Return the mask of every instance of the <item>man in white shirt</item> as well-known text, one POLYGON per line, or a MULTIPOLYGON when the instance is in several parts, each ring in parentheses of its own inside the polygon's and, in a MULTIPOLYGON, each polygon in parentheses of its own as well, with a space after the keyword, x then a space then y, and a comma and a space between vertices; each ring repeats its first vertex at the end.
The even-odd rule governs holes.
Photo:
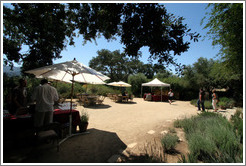
POLYGON ((41 79, 41 85, 35 88, 34 92, 32 97, 33 101, 36 101, 35 111, 34 120, 34 127, 38 128, 49 124, 53 122, 53 114, 54 108, 53 106, 55 101, 58 101, 59 97, 56 89, 50 85, 49 86, 48 81, 47 79, 43 79, 42 81, 41 79))

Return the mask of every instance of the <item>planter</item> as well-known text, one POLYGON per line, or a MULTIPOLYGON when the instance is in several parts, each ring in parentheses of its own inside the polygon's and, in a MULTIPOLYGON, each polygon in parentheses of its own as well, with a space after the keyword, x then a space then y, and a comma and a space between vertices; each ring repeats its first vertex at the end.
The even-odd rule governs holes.
POLYGON ((81 122, 81 125, 80 123, 79 128, 80 132, 86 132, 87 131, 88 123, 89 122, 81 122))

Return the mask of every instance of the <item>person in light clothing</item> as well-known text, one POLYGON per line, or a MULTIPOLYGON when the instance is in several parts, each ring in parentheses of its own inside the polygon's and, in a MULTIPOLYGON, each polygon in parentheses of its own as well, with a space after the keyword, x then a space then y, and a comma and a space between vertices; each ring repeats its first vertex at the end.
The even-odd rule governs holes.
POLYGON ((218 96, 215 92, 217 91, 213 90, 212 91, 212 105, 215 113, 216 111, 217 113, 218 108, 217 107, 218 100, 218 96))
POLYGON ((32 96, 32 100, 35 101, 36 101, 35 111, 34 120, 34 127, 39 128, 43 126, 47 125, 53 122, 53 116, 54 106, 53 106, 55 101, 58 101, 59 97, 56 89, 50 85, 49 86, 48 81, 47 79, 43 79, 42 81, 41 79, 41 85, 35 88, 35 89, 32 96))
POLYGON ((171 88, 168 94, 168 98, 169 104, 171 104, 173 99, 174 94, 171 88))

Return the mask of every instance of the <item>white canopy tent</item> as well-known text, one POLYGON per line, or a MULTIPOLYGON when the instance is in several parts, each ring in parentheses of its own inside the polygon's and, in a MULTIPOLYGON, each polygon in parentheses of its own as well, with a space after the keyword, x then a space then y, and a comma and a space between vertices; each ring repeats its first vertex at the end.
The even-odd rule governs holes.
POLYGON ((161 87, 161 102, 162 100, 162 87, 170 87, 170 84, 164 83, 159 80, 156 78, 155 79, 149 82, 145 83, 142 84, 141 89, 141 97, 142 95, 142 88, 143 86, 156 87, 161 87))

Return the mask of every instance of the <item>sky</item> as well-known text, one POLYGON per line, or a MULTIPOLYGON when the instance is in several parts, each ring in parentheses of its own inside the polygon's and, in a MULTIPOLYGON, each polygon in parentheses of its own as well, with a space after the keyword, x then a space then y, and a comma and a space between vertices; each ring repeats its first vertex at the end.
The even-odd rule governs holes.
MULTIPOLYGON (((205 9, 208 3, 200 3, 162 3, 166 6, 167 12, 174 14, 176 16, 184 17, 186 19, 183 21, 190 29, 191 27, 191 32, 198 32, 202 36, 199 40, 199 42, 190 41, 190 49, 186 52, 181 54, 181 56, 177 56, 177 62, 186 65, 191 65, 195 63, 201 57, 208 58, 208 59, 212 58, 215 59, 219 57, 215 56, 219 53, 219 47, 212 47, 212 40, 209 40, 208 37, 204 37, 208 30, 202 28, 206 25, 204 23, 201 27, 200 23, 202 19, 209 10, 205 9)), ((124 45, 120 44, 120 39, 112 42, 108 42, 103 38, 97 39, 97 46, 94 41, 92 42, 87 42, 87 44, 82 47, 82 38, 76 38, 75 42, 75 46, 68 46, 66 50, 62 51, 61 55, 63 58, 53 61, 56 63, 72 60, 75 58, 80 62, 88 66, 90 60, 94 57, 98 56, 97 51, 103 49, 107 49, 111 51, 120 50, 120 52, 123 52, 124 45)), ((147 47, 140 49, 142 53, 142 57, 139 59, 145 63, 146 63, 150 54, 147 47)), ((172 66, 168 66, 173 70, 175 68, 172 66)))
MULTIPOLYGON (((204 1, 196 1, 196 3, 192 2, 188 2, 178 3, 170 1, 165 1, 169 3, 162 3, 166 8, 168 13, 172 13, 176 16, 181 16, 186 19, 183 21, 191 30, 191 32, 195 32, 199 33, 202 37, 200 38, 198 42, 188 41, 191 43, 189 48, 187 52, 182 53, 181 56, 176 56, 177 62, 183 65, 191 65, 195 63, 201 57, 209 59, 211 58, 216 59, 216 54, 217 55, 219 51, 219 47, 212 47, 212 41, 208 37, 204 37, 209 29, 203 29, 204 25, 199 25, 206 12, 209 12, 209 9, 205 9, 208 3, 204 3, 204 1)), ((96 44, 94 41, 90 42, 88 41, 86 45, 82 45, 84 38, 80 37, 75 39, 75 46, 70 46, 68 45, 66 49, 61 52, 62 59, 54 60, 54 63, 60 63, 66 61, 70 61, 76 58, 76 60, 88 66, 89 66, 89 61, 94 57, 98 56, 97 51, 103 49, 107 49, 111 51, 120 50, 121 54, 123 51, 124 45, 120 44, 120 40, 109 42, 102 37, 96 40, 96 44)), ((140 49, 142 53, 142 57, 139 59, 145 63, 148 63, 148 58, 150 55, 147 47, 140 49)), ((173 70, 174 70, 174 66, 166 66, 173 70)), ((16 67, 21 65, 15 64, 16 67)), ((22 52, 26 52, 23 49, 22 52)))

